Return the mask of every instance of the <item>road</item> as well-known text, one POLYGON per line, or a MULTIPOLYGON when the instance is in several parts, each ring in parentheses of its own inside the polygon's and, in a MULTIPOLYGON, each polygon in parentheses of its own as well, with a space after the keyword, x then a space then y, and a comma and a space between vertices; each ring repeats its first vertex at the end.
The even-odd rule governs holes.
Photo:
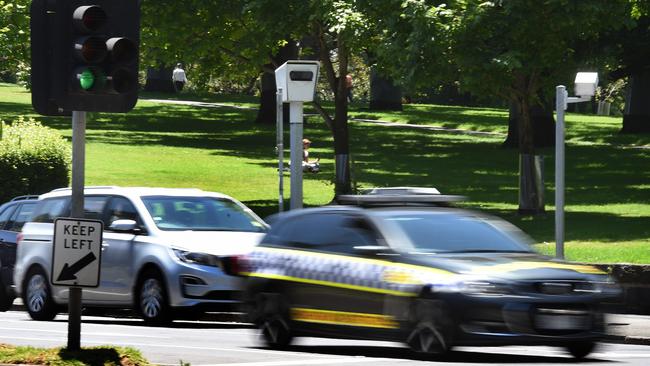
MULTIPOLYGON (((337 340, 309 338, 301 339, 287 351, 275 351, 263 348, 256 340, 256 331, 245 324, 194 321, 176 322, 170 327, 146 327, 139 319, 83 316, 81 339, 82 347, 105 345, 130 346, 139 349, 148 360, 159 365, 180 365, 187 362, 194 366, 221 365, 233 366, 332 365, 364 364, 369 365, 440 365, 459 364, 478 365, 495 364, 554 365, 572 362, 571 358, 560 349, 549 347, 500 347, 478 348, 462 347, 443 358, 424 358, 413 354, 398 343, 337 340)), ((31 321, 25 312, 10 311, 0 314, 0 343, 41 347, 52 347, 65 346, 67 341, 67 317, 61 314, 52 322, 31 321)), ((612 362, 623 365, 646 365, 650 355, 650 346, 614 344, 603 344, 600 349, 581 364, 594 365, 612 362)))

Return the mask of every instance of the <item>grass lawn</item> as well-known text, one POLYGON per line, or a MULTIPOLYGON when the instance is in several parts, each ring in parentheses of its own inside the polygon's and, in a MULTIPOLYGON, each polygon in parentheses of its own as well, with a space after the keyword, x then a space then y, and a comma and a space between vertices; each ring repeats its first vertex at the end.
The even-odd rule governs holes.
MULTIPOLYGON (((86 185, 102 185, 192 187, 223 192, 242 200, 262 216, 277 212, 277 163, 275 159, 275 124, 254 124, 255 111, 230 108, 204 108, 156 103, 140 100, 135 109, 127 114, 89 114, 87 133, 86 185)), ((444 193, 467 195, 471 200, 464 204, 505 218, 523 229, 533 237, 540 251, 552 254, 554 237, 554 163, 553 148, 538 151, 545 156, 546 214, 523 218, 516 214, 518 191, 518 151, 500 148, 501 138, 387 127, 352 121, 350 128, 353 179, 358 187, 411 185, 436 187, 444 193)), ((620 135, 621 118, 583 115, 567 113, 566 181, 566 253, 568 259, 589 262, 650 263, 650 149, 629 148, 650 144, 650 135, 620 135)), ((507 132, 507 110, 429 105, 406 105, 403 112, 373 113, 353 105, 351 115, 356 117, 503 133, 507 132)), ((334 160, 331 135, 319 117, 308 117, 304 135, 313 141, 310 156, 321 158, 321 174, 305 174, 304 191, 305 205, 312 206, 327 204, 333 197, 334 160)), ((31 108, 29 92, 13 85, 0 84, 0 119, 11 121, 18 115, 31 115, 70 138, 70 118, 36 116, 31 108)), ((255 106, 256 99, 250 97, 198 96, 187 95, 187 99, 218 102, 243 106, 255 106)), ((285 200, 288 201, 289 179, 285 176, 285 200)), ((152 98, 170 98, 164 95, 151 95, 152 98)), ((284 142, 288 148, 288 132, 284 142)))
POLYGON ((60 348, 41 348, 14 346, 4 344, 0 344, 0 364, 40 365, 63 366, 76 366, 93 365, 116 366, 146 366, 151 365, 140 353, 138 350, 131 348, 102 346, 102 347, 83 348, 79 351, 70 351, 60 348))

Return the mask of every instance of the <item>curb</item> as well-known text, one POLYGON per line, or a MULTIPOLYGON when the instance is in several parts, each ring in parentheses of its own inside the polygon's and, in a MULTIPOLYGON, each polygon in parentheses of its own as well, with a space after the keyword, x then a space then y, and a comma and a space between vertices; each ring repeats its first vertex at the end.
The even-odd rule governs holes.
POLYGON ((650 345, 650 337, 633 336, 611 335, 606 335, 602 342, 613 343, 625 344, 644 345, 650 345))

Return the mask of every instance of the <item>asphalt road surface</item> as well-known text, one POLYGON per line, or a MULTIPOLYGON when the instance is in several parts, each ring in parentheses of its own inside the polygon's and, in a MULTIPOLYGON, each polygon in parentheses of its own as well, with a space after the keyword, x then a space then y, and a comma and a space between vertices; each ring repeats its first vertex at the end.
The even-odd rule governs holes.
MULTIPOLYGON (((295 345, 286 351, 275 351, 263 348, 257 340, 257 331, 246 324, 190 321, 173 323, 172 327, 146 327, 139 319, 84 316, 81 333, 81 346, 86 347, 105 345, 130 346, 139 349, 149 361, 162 365, 180 365, 187 362, 194 366, 221 365, 235 366, 326 365, 411 365, 428 364, 451 365, 465 364, 474 365, 505 364, 555 365, 573 362, 572 358, 560 349, 551 347, 466 347, 458 348, 448 356, 436 358, 416 356, 398 343, 309 338, 298 339, 295 345)), ((67 345, 67 317, 61 314, 52 322, 42 322, 32 321, 25 312, 10 311, 0 314, 0 343, 41 347, 59 347, 67 345)), ((650 346, 614 344, 604 344, 580 365, 601 365, 609 363, 620 365, 647 365, 650 358, 650 346)))

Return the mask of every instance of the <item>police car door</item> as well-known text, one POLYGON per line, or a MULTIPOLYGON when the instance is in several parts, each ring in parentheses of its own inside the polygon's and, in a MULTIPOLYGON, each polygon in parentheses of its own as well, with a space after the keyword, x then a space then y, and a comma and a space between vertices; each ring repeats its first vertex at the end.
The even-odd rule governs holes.
POLYGON ((335 212, 315 214, 303 221, 299 230, 292 233, 292 245, 309 252, 302 255, 296 260, 297 270, 294 275, 302 277, 306 281, 297 283, 292 292, 292 319, 300 323, 302 327, 323 333, 337 332, 343 329, 350 331, 378 330, 377 328, 396 328, 396 323, 389 317, 383 314, 386 291, 382 288, 384 265, 370 248, 377 248, 380 242, 379 234, 362 215, 335 212))

